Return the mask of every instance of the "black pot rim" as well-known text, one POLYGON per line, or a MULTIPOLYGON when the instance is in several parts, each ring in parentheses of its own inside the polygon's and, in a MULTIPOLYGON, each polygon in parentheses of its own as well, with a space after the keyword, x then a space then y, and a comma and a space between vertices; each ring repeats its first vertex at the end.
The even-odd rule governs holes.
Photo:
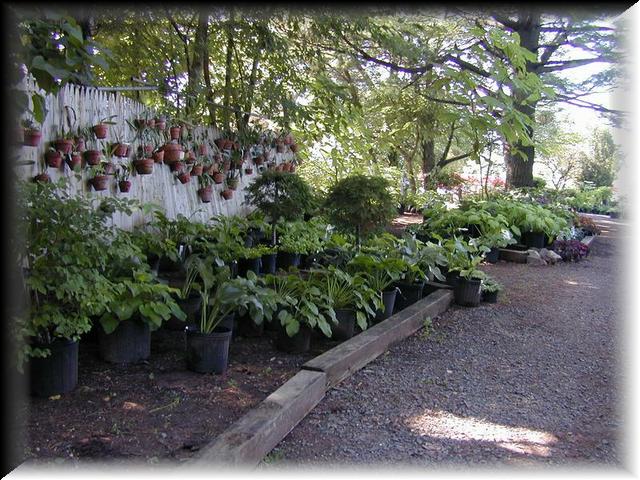
POLYGON ((188 329, 185 330, 187 336, 199 337, 208 338, 223 338, 227 336, 232 336, 232 331, 230 328, 222 326, 218 326, 214 328, 213 332, 209 333, 203 333, 198 330, 194 330, 188 329))

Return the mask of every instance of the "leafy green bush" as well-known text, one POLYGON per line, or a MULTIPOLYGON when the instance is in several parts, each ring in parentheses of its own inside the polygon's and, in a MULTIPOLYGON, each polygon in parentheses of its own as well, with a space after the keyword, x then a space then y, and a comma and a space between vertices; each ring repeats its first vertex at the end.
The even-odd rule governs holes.
POLYGON ((272 244, 276 245, 276 225, 281 219, 288 220, 294 220, 299 219, 314 206, 314 196, 309 186, 298 175, 287 172, 274 171, 265 172, 249 186, 246 189, 246 201, 257 208, 271 219, 272 225, 272 244))
POLYGON ((324 204, 330 221, 338 228, 355 232, 356 241, 359 246, 363 237, 389 224, 396 214, 396 210, 392 196, 388 191, 388 182, 380 177, 373 177, 362 175, 355 175, 343 179, 336 183, 330 190, 324 204))

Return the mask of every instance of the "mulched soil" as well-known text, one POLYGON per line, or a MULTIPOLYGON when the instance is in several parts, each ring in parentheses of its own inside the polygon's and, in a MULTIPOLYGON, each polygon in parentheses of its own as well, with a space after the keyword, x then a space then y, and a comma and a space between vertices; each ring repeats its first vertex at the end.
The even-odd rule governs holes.
POLYGON ((620 429, 622 421, 618 396, 622 374, 618 363, 620 299, 617 282, 621 273, 617 242, 624 233, 622 222, 594 216, 605 231, 593 242, 590 256, 578 263, 563 263, 553 266, 537 266, 502 263, 482 267, 506 287, 497 304, 484 304, 476 308, 453 307, 436 319, 429 330, 423 329, 399 344, 328 392, 325 398, 266 458, 261 468, 281 466, 397 463, 437 467, 462 467, 481 464, 517 465, 562 464, 621 465, 620 429))
POLYGON ((92 460, 101 461, 122 460, 153 463, 170 460, 184 461, 284 383, 297 372, 302 363, 334 346, 336 342, 319 339, 313 341, 311 352, 296 355, 279 352, 273 346, 274 331, 265 331, 261 338, 236 338, 231 342, 229 368, 224 375, 194 373, 186 369, 183 332, 162 330, 152 332, 150 359, 133 365, 117 365, 106 363, 99 358, 97 344, 87 339, 80 342, 78 388, 55 399, 31 398, 23 413, 27 419, 26 432, 25 460, 51 462, 92 460))

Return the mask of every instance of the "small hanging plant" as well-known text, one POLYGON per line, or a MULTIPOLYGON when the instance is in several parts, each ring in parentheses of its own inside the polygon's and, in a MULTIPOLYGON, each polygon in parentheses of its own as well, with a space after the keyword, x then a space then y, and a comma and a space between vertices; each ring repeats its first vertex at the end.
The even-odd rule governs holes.
POLYGON ((203 203, 210 203, 212 199, 213 191, 213 178, 207 174, 202 174, 198 179, 199 188, 198 190, 198 194, 200 198, 203 203))
POLYGON ((120 192, 125 193, 129 192, 132 185, 132 183, 129 179, 132 168, 131 164, 123 164, 118 167, 115 176, 118 186, 120 192))
POLYGON ((28 146, 32 146, 34 147, 39 145, 42 135, 41 130, 37 123, 29 119, 25 119, 21 121, 23 128, 23 145, 28 146))
POLYGON ((62 153, 51 146, 45 154, 45 158, 47 166, 51 168, 59 168, 62 164, 62 153))
POLYGON ((95 125, 92 128, 94 134, 97 139, 106 139, 108 132, 108 126, 117 124, 111 120, 117 117, 117 115, 113 115, 108 117, 103 118, 95 125))
POLYGON ((88 183, 93 187, 95 191, 103 191, 108 189, 110 176, 105 173, 103 164, 98 165, 90 168, 89 173, 89 178, 88 183))

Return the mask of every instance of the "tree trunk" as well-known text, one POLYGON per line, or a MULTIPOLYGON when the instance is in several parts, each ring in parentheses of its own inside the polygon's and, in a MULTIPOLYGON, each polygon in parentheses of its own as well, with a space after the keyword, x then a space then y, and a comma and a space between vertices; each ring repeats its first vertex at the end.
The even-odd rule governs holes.
POLYGON ((191 62, 189 66, 187 90, 189 94, 187 98, 187 106, 186 110, 188 115, 192 115, 196 109, 197 103, 197 94, 200 89, 200 84, 204 61, 205 57, 208 53, 207 43, 208 29, 208 13, 201 11, 199 15, 197 28, 195 35, 195 43, 191 62))
POLYGON ((434 169, 436 165, 435 150, 435 144, 433 138, 428 139, 422 139, 422 171, 424 179, 424 187, 428 189, 430 176, 434 169))
MULTIPOLYGON (((505 153, 506 175, 506 183, 508 188, 533 186, 533 169, 535 150, 533 146, 524 146, 520 141, 508 146, 505 153), (517 149, 522 152, 522 156, 516 153, 517 149)), ((534 10, 529 10, 518 23, 514 31, 520 35, 520 45, 530 51, 537 54, 540 37, 540 13, 534 10)), ((524 105, 523 100, 527 95, 514 88, 513 93, 514 107, 534 121, 536 104, 524 105)), ((527 61, 526 70, 532 73, 535 69, 535 65, 527 61)), ((528 126, 527 131, 530 137, 533 138, 533 129, 528 126)))
POLYGON ((225 79, 224 95, 223 102, 222 123, 224 129, 230 129, 230 119, 230 109, 229 111, 232 89, 231 79, 232 75, 232 57, 234 45, 234 41, 232 28, 232 23, 233 17, 231 17, 227 26, 227 39, 225 79))

